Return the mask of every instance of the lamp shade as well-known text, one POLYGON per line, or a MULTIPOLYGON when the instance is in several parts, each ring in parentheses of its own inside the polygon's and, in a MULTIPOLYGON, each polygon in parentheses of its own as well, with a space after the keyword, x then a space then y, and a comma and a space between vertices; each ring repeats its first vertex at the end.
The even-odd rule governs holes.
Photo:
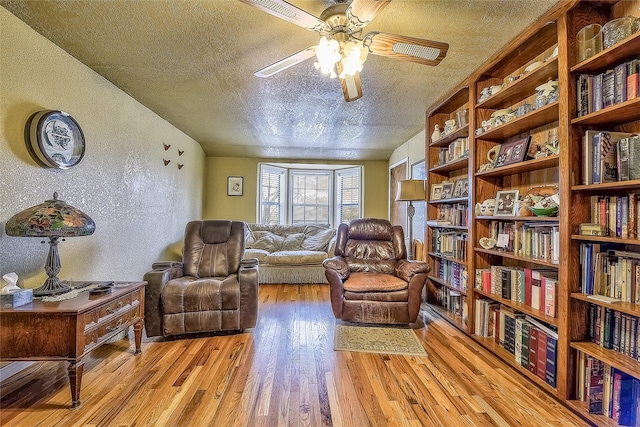
POLYGON ((5 226, 6 234, 10 236, 29 237, 66 237, 85 236, 93 234, 95 230, 95 223, 90 217, 78 209, 58 199, 57 191, 51 200, 47 200, 43 203, 26 209, 16 214, 8 220, 5 226))
POLYGON ((398 190, 396 198, 396 201, 421 201, 425 200, 425 180, 404 180, 398 182, 398 190))

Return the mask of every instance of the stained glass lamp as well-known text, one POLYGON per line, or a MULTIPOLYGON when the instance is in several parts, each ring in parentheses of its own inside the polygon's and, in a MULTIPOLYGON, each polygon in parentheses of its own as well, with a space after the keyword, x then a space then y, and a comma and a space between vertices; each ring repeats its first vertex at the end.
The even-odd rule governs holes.
POLYGON ((95 230, 95 223, 90 217, 78 209, 58 199, 58 195, 55 191, 52 199, 40 204, 26 209, 10 218, 5 226, 7 236, 28 237, 48 237, 50 246, 45 266, 45 271, 48 277, 42 286, 34 290, 34 296, 46 296, 64 293, 70 290, 69 286, 61 281, 57 276, 61 267, 57 244, 60 238, 70 237, 85 236, 93 234, 95 230))

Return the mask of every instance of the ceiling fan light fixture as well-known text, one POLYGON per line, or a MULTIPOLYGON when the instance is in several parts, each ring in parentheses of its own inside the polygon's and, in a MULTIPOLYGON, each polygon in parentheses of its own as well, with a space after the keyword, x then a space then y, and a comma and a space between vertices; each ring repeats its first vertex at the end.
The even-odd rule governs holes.
MULTIPOLYGON (((313 65, 324 74, 328 74, 330 75, 335 74, 335 69, 336 63, 342 59, 342 56, 340 52, 340 45, 338 41, 334 39, 329 39, 323 35, 320 39, 319 45, 316 48, 316 56, 318 61, 313 65)), ((335 76, 331 77, 335 79, 335 76)))
POLYGON ((341 60, 341 67, 340 78, 344 78, 346 75, 351 76, 358 72, 362 71, 364 62, 365 62, 369 51, 363 47, 361 43, 353 41, 350 41, 345 44, 343 50, 343 56, 341 60))

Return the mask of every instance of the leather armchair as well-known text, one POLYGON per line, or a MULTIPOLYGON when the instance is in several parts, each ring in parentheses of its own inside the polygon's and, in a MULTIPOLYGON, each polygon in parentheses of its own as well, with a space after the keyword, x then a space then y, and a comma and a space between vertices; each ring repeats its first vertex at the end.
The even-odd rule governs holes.
POLYGON ((153 264, 153 269, 144 275, 144 280, 148 282, 145 291, 145 326, 147 336, 165 336, 217 331, 238 331, 256 326, 258 311, 258 259, 243 260, 245 245, 245 223, 239 221, 207 220, 205 221, 192 221, 187 224, 185 230, 182 262, 161 262, 153 264))
POLYGON ((422 296, 422 290, 426 282, 429 266, 424 262, 406 260, 407 255, 403 231, 400 226, 393 226, 389 221, 382 219, 366 218, 352 221, 348 224, 342 224, 338 227, 335 256, 324 261, 325 273, 329 283, 332 309, 336 318, 348 322, 394 324, 414 323, 419 313, 422 296))

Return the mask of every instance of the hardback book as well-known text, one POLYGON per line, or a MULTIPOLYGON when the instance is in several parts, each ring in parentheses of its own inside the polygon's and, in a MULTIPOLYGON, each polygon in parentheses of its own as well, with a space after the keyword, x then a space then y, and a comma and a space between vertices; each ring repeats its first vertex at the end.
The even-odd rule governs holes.
POLYGON ((629 180, 636 180, 640 179, 640 135, 637 135, 628 137, 629 151, 628 155, 629 163, 629 180))
POLYGON ((618 104, 627 100, 627 63, 623 63, 618 65, 614 69, 614 104, 618 104))
POLYGON ((528 370, 529 367, 529 355, 530 351, 529 347, 530 339, 530 324, 528 321, 524 320, 522 324, 521 357, 520 362, 521 366, 528 370))
POLYGON ((635 59, 627 62, 627 99, 629 100, 638 97, 640 91, 639 84, 640 86, 639 71, 639 60, 635 59))
POLYGON ((587 356, 587 375, 586 382, 587 390, 586 395, 588 411, 591 414, 602 414, 603 412, 604 375, 604 363, 600 360, 590 356, 587 356))
POLYGON ((578 76, 576 85, 577 89, 577 113, 578 117, 586 115, 592 112, 592 88, 593 76, 585 74, 582 74, 578 76))
POLYGON ((552 278, 543 278, 544 286, 545 290, 544 297, 544 311, 547 316, 555 317, 556 313, 556 304, 557 284, 557 280, 552 278))
POLYGON ((602 78, 602 108, 606 108, 615 104, 615 75, 614 70, 610 69, 605 72, 602 78))
POLYGON ((546 377, 547 350, 547 333, 540 329, 538 329, 538 335, 537 346, 538 344, 537 354, 538 358, 536 375, 544 381, 546 377))
POLYGON ((592 112, 600 111, 603 107, 603 78, 604 74, 593 75, 593 89, 592 93, 593 97, 592 102, 592 108, 593 106, 592 112))
POLYGON ((530 336, 529 343, 529 371, 537 376, 537 362, 538 358, 537 354, 538 344, 538 329, 530 325, 529 332, 530 336))
POLYGON ((555 388, 556 386, 557 364, 557 337, 552 335, 553 334, 548 334, 547 337, 546 361, 545 374, 545 381, 551 386, 555 388))

